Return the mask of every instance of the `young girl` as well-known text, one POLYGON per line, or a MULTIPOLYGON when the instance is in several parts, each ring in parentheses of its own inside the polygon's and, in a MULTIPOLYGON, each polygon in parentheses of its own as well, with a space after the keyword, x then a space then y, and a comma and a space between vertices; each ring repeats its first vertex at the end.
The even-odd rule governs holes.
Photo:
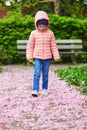
POLYGON ((27 46, 26 53, 26 57, 28 61, 33 60, 34 60, 35 64, 34 65, 34 74, 33 81, 32 96, 37 97, 39 92, 39 82, 41 74, 42 72, 42 94, 47 95, 48 93, 48 75, 49 71, 50 61, 53 55, 55 61, 57 61, 61 58, 60 57, 57 45, 56 44, 54 33, 50 30, 48 29, 49 25, 49 19, 47 13, 43 11, 38 11, 35 16, 35 24, 36 30, 35 30, 31 32, 29 40, 27 46))

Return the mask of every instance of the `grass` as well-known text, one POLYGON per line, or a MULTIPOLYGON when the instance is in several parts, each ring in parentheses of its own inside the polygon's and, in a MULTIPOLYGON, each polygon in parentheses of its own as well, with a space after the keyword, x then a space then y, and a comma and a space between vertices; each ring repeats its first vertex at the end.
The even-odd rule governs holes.
POLYGON ((0 72, 2 72, 2 66, 0 66, 0 72))
POLYGON ((83 94, 87 94, 87 66, 81 66, 83 65, 76 67, 78 66, 70 66, 65 69, 58 69, 55 71, 60 78, 62 81, 62 79, 66 80, 66 82, 70 85, 75 85, 77 87, 81 88, 81 93, 83 94))

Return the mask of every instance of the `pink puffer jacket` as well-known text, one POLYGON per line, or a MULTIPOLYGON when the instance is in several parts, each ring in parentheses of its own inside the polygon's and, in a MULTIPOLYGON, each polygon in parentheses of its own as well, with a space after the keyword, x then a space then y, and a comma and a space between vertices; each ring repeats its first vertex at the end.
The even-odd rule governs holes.
POLYGON ((42 11, 38 11, 36 14, 35 19, 35 24, 36 30, 32 31, 29 38, 26 51, 26 56, 27 60, 35 58, 42 59, 48 59, 52 58, 52 54, 55 60, 56 59, 60 59, 60 57, 57 45, 56 44, 54 33, 50 30, 48 29, 44 32, 39 31, 36 25, 36 22, 41 19, 45 19, 49 21, 48 14, 47 16, 46 12, 42 11))

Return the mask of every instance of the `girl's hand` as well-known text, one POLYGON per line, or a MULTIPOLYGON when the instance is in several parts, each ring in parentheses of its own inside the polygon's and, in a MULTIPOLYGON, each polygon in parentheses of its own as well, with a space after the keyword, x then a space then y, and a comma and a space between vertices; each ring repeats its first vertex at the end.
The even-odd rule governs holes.
POLYGON ((33 64, 35 64, 35 62, 31 59, 28 61, 33 64))
POLYGON ((53 60, 58 61, 60 60, 60 58, 56 58, 53 60))

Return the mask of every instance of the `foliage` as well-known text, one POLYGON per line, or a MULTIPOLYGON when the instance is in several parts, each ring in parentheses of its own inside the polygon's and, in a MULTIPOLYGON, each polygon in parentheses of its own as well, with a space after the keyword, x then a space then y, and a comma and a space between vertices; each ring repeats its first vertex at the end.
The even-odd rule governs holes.
POLYGON ((0 65, 0 72, 2 72, 2 67, 0 65))
MULTIPOLYGON (((10 4, 11 10, 15 10, 16 8, 20 8, 22 11, 23 15, 31 14, 34 15, 37 10, 44 10, 49 13, 55 13, 55 11, 54 11, 57 6, 58 5, 54 4, 55 3, 51 1, 53 0, 9 0, 10 4)), ((66 0, 68 1, 63 0, 57 0, 61 2, 57 2, 59 3, 59 10, 58 8, 59 12, 58 10, 59 13, 57 13, 61 16, 65 16, 74 17, 82 19, 87 17, 87 3, 86 5, 85 0, 66 0)), ((8 0, 0 0, 0 5, 4 6, 6 5, 6 1, 8 0)))
MULTIPOLYGON (((10 13, 9 16, 4 19, 0 21, 0 33, 1 31, 0 36, 0 60, 3 61, 1 62, 6 64, 11 63, 15 63, 15 62, 17 63, 17 57, 19 60, 18 61, 19 63, 20 61, 20 58, 19 58, 18 57, 18 55, 16 47, 16 40, 19 39, 28 39, 29 35, 29 34, 34 27, 34 22, 32 17, 31 16, 27 17, 28 16, 24 17, 21 17, 20 13, 16 14, 17 13, 12 13, 12 16, 10 13)), ((23 60, 24 58, 23 56, 21 59, 23 60)))
POLYGON ((68 82, 69 85, 74 85, 78 87, 82 88, 82 92, 80 93, 87 94, 87 66, 77 66, 79 67, 71 66, 67 67, 69 68, 64 69, 56 70, 57 75, 62 79, 63 79, 67 80, 65 81, 68 82))
POLYGON ((43 10, 47 12, 48 13, 53 14, 54 13, 53 9, 54 11, 53 3, 51 2, 47 2, 49 3, 38 3, 36 8, 36 6, 34 7, 30 6, 32 7, 22 7, 22 11, 23 15, 29 15, 29 14, 33 16, 35 16, 35 13, 39 10, 43 10), (33 7, 33 11, 32 9, 33 7))
POLYGON ((60 2, 60 11, 59 15, 61 16, 65 16, 74 17, 82 19, 87 17, 87 6, 85 2, 85 0, 66 0, 68 1, 63 0, 61 1, 60 2))
POLYGON ((7 0, 2 1, 4 0, 0 0, 0 4, 4 5, 6 1, 7 0))
POLYGON ((2 64, 0 62, 0 72, 2 72, 2 64))
MULTIPOLYGON (((85 0, 66 0, 68 1, 62 0, 57 0, 61 2, 57 2, 60 3, 59 6, 59 13, 57 13, 61 16, 65 16, 74 17, 82 19, 87 17, 87 6, 84 1, 85 0)), ((21 8, 24 15, 29 14, 30 14, 34 15, 37 10, 44 10, 49 13, 55 13, 54 9, 55 10, 57 6, 58 5, 54 4, 54 2, 47 0, 41 0, 43 1, 37 0, 22 0, 14 2, 14 1, 16 0, 13 0, 12 7, 12 10, 16 5, 19 6, 21 8), (13 3, 15 3, 14 5, 13 3), (33 7, 33 11, 32 9, 33 7)))

